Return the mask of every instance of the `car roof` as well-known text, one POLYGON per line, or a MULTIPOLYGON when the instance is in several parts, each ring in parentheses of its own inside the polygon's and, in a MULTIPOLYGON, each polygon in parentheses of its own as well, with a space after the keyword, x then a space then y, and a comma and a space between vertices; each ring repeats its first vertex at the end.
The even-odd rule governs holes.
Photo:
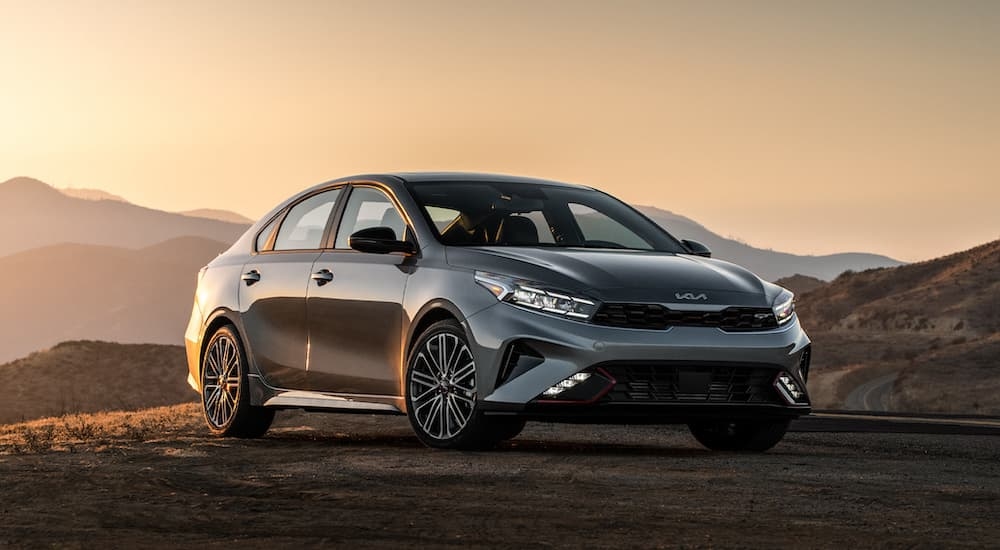
POLYGON ((473 182, 506 183, 555 186, 578 188, 590 188, 585 186, 538 178, 500 174, 469 172, 397 172, 384 175, 397 178, 411 184, 453 182, 473 182))

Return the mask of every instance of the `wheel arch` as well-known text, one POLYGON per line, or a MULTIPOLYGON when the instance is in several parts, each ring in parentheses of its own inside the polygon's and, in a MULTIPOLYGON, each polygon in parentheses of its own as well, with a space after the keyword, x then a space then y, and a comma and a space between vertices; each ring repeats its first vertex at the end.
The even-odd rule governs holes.
POLYGON ((227 308, 219 308, 210 314, 205 325, 202 335, 199 353, 199 378, 205 352, 212 335, 220 328, 227 325, 233 326, 241 340, 244 347, 244 352, 248 353, 247 342, 238 322, 238 315, 233 311, 227 308))
POLYGON ((415 316, 409 327, 405 343, 404 366, 408 363, 410 353, 417 339, 428 327, 437 322, 448 319, 454 320, 464 327, 464 316, 456 305, 447 299, 436 299, 424 305, 415 316))

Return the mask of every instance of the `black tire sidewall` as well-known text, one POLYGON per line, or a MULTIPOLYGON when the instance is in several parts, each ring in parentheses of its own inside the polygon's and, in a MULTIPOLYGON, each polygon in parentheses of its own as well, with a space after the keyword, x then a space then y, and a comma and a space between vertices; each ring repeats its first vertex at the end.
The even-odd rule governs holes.
POLYGON ((205 397, 203 392, 201 397, 202 412, 209 430, 215 435, 222 436, 245 437, 258 437, 267 431, 273 418, 274 411, 258 407, 253 407, 250 402, 249 380, 248 373, 248 358, 242 341, 235 328, 229 325, 225 325, 216 330, 205 349, 205 353, 202 359, 201 384, 204 389, 205 375, 205 364, 208 353, 217 340, 225 337, 230 339, 235 345, 239 360, 239 374, 240 384, 237 395, 235 410, 224 426, 216 426, 209 420, 207 411, 205 407, 205 397))

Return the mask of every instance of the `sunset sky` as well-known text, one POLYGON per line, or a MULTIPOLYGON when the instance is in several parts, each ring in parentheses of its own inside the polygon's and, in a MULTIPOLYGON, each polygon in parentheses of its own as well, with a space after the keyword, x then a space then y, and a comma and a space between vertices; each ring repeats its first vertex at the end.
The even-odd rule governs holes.
POLYGON ((1000 237, 1000 1, 732 2, 429 2, 190 0, 118 2, 0 0, 0 181, 19 175, 34 176, 58 187, 98 187, 143 205, 171 210, 207 207, 230 209, 255 218, 289 195, 314 183, 358 172, 433 169, 489 171, 540 176, 597 186, 633 203, 658 206, 693 218, 722 235, 738 237, 754 245, 799 253, 870 251, 912 261, 941 255, 1000 237))

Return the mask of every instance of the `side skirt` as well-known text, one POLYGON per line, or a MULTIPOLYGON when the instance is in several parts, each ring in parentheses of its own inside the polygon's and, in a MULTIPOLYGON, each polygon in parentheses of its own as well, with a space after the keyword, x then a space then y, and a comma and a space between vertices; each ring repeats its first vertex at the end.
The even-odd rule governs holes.
POLYGON ((401 398, 391 396, 352 394, 345 394, 276 388, 269 385, 257 374, 250 374, 249 378, 252 403, 256 406, 280 409, 302 409, 313 411, 378 414, 404 414, 400 406, 401 398))

